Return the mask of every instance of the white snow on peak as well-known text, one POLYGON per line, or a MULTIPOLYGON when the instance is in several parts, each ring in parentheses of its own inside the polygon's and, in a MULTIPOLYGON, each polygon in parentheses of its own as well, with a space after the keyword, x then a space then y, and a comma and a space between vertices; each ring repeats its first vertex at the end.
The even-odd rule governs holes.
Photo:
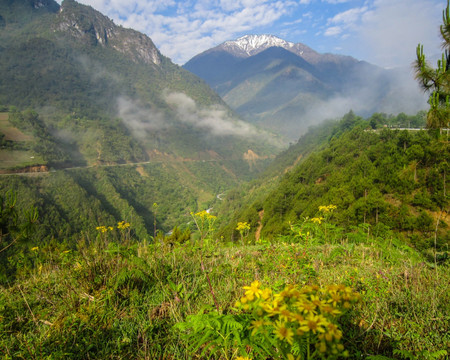
POLYGON ((288 49, 292 48, 295 44, 284 40, 275 36, 271 35, 246 35, 235 40, 233 41, 228 41, 223 44, 226 46, 237 46, 245 52, 250 56, 260 52, 268 48, 276 46, 281 47, 288 49))

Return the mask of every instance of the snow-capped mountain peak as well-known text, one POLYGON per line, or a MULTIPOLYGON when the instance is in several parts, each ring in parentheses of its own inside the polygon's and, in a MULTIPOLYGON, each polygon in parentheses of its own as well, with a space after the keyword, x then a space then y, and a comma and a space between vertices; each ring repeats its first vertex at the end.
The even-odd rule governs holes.
POLYGON ((251 56, 263 51, 271 47, 277 46, 278 47, 282 47, 288 50, 292 48, 295 44, 284 40, 275 36, 271 35, 246 35, 241 37, 236 40, 226 42, 222 45, 226 48, 236 48, 245 53, 246 55, 251 56))

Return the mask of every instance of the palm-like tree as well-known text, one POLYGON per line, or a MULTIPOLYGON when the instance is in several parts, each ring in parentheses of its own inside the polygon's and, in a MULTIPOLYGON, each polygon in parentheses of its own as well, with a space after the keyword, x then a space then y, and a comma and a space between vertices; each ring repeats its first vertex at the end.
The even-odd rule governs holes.
POLYGON ((424 91, 429 92, 431 97, 429 99, 430 109, 427 116, 427 126, 430 128, 440 128, 449 126, 450 118, 450 0, 447 0, 447 6, 443 13, 443 25, 440 26, 440 31, 443 42, 442 46, 444 51, 440 60, 439 59, 436 70, 428 64, 423 53, 423 45, 418 44, 417 51, 417 58, 415 65, 416 78, 419 82, 424 91))

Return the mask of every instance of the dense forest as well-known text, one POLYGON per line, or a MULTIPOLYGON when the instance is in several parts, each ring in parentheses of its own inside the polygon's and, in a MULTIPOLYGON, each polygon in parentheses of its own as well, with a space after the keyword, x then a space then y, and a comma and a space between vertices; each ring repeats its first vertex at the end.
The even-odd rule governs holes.
MULTIPOLYGON (((260 223, 262 237, 271 237, 289 232, 289 223, 316 216, 320 204, 333 204, 337 206, 332 221, 347 230, 360 224, 365 224, 374 232, 382 234, 388 229, 400 233, 415 247, 425 249, 432 245, 437 230, 439 244, 449 244, 448 229, 443 221, 436 230, 436 221, 448 207, 448 193, 446 182, 448 171, 449 147, 446 133, 442 134, 437 131, 411 130, 399 130, 381 125, 388 123, 395 124, 412 122, 417 126, 425 126, 423 113, 408 118, 401 115, 389 118, 379 113, 366 120, 356 116, 351 111, 340 121, 326 125, 314 130, 317 134, 316 139, 323 139, 316 144, 315 152, 301 159, 301 164, 290 170, 273 187, 268 179, 242 189, 244 194, 253 185, 252 198, 253 204, 243 209, 240 215, 234 214, 236 220, 249 222, 255 231, 260 223)), ((297 158, 310 151, 311 137, 309 133, 300 139, 295 147, 279 157, 277 164, 297 158)), ((240 195, 236 193, 223 205, 231 210, 240 207, 240 195)))

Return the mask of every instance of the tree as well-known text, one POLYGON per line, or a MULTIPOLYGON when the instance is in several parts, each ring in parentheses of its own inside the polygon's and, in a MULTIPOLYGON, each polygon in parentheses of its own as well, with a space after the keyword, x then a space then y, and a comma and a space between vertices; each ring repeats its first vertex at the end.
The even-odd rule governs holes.
POLYGON ((423 45, 419 44, 417 48, 417 59, 415 65, 416 78, 419 82, 421 86, 425 91, 430 93, 429 103, 430 109, 427 115, 427 127, 432 128, 440 128, 449 126, 450 118, 450 0, 447 0, 447 6, 443 13, 443 25, 440 26, 440 33, 443 40, 443 46, 444 52, 441 59, 438 60, 437 69, 432 68, 427 62, 423 50, 423 45))

